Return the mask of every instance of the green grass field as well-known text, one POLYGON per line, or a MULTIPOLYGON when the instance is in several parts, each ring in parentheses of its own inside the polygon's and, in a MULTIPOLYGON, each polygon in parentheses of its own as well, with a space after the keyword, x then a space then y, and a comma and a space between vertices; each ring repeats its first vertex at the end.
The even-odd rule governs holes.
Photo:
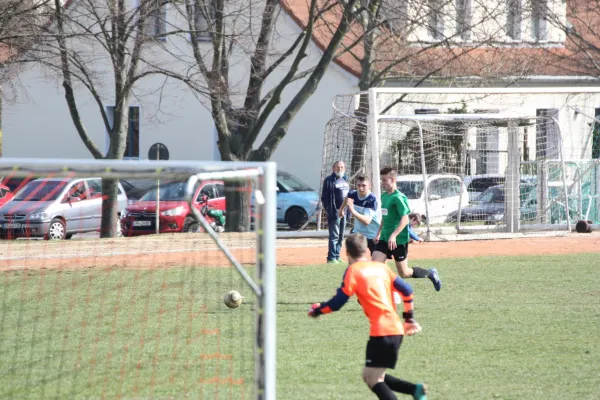
MULTIPOLYGON (((252 379, 253 301, 251 297, 238 309, 228 310, 220 300, 229 287, 243 287, 233 269, 200 268, 156 271, 111 270, 7 272, 0 276, 0 398, 74 398, 97 397, 182 398, 185 391, 190 398, 251 398, 248 381, 252 379)), ((445 287, 437 294, 428 280, 409 280, 416 292, 416 316, 424 331, 404 341, 394 376, 428 383, 431 399, 597 399, 600 382, 600 253, 568 256, 526 257, 494 257, 421 263, 416 261, 412 265, 437 266, 445 287)), ((278 399, 375 399, 360 379, 369 324, 354 298, 338 313, 313 320, 305 315, 310 303, 328 299, 339 284, 345 266, 322 265, 307 267, 283 267, 278 269, 278 399)))

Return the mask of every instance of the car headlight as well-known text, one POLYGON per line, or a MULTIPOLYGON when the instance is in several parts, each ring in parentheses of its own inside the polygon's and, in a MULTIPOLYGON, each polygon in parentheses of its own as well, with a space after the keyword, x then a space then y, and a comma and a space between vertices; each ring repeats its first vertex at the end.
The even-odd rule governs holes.
POLYGON ((163 216, 175 216, 180 215, 183 213, 184 207, 182 206, 180 206, 175 208, 167 210, 166 210, 160 213, 163 216))
POLYGON ((29 219, 34 220, 43 220, 48 219, 48 214, 43 212, 38 212, 40 213, 34 213, 29 216, 29 219))
POLYGON ((129 213, 125 208, 121 213, 121 218, 126 218, 129 213))

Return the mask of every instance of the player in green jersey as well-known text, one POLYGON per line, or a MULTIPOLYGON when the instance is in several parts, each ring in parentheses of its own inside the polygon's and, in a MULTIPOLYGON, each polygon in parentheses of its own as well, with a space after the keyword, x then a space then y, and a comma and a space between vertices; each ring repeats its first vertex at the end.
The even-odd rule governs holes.
POLYGON ((441 281, 435 267, 428 270, 418 267, 410 268, 407 261, 409 238, 410 240, 408 228, 410 211, 406 196, 398 190, 396 182, 397 174, 392 167, 384 167, 380 172, 381 182, 383 190, 381 197, 382 222, 378 234, 374 237, 375 248, 372 255, 372 261, 385 262, 393 257, 399 274, 403 278, 429 278, 438 292, 441 288, 441 281))

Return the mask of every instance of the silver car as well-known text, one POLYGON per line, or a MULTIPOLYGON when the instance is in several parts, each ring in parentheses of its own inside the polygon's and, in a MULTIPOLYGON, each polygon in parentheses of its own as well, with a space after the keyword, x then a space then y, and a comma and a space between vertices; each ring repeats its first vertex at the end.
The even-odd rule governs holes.
MULTIPOLYGON (((47 240, 70 239, 73 234, 100 230, 102 210, 102 178, 71 179, 67 178, 44 178, 31 181, 18 192, 13 199, 0 207, 0 237, 5 238, 32 237, 42 237, 47 240)), ((119 183, 118 194, 118 210, 123 210, 127 203, 127 197, 123 188, 119 183)), ((120 225, 117 220, 118 231, 120 234, 120 225)))

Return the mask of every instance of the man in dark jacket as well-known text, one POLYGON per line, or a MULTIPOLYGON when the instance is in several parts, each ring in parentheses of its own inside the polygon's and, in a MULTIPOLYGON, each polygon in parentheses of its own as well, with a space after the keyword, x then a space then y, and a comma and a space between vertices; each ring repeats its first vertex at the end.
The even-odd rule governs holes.
POLYGON ((328 263, 337 263, 341 262, 340 255, 346 222, 348 216, 348 209, 345 215, 341 219, 338 215, 338 211, 347 196, 349 190, 349 186, 345 174, 345 165, 343 161, 336 161, 333 165, 333 173, 324 179, 321 200, 323 206, 327 213, 327 217, 329 232, 329 242, 327 260, 328 263))

